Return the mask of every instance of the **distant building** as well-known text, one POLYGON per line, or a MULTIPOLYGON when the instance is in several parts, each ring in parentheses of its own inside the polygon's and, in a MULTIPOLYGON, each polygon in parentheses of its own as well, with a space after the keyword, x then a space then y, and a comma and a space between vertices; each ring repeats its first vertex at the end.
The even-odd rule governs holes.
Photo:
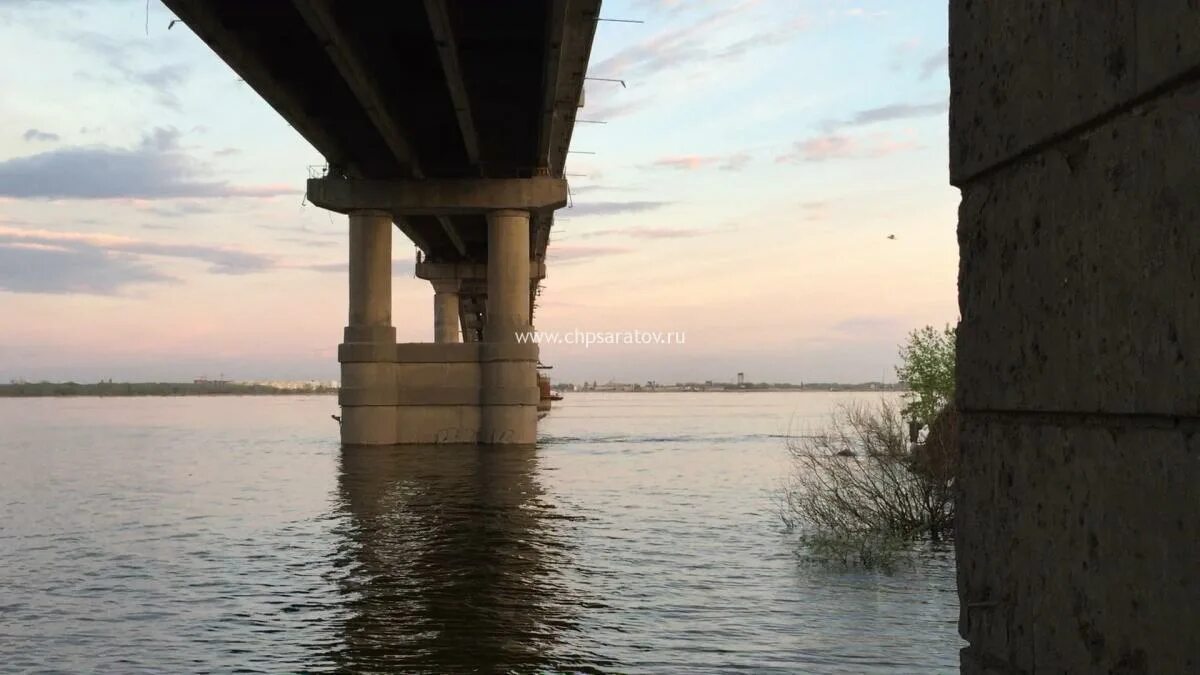
POLYGON ((737 372, 737 385, 740 387, 744 386, 745 381, 744 380, 744 372, 737 372))
POLYGON ((194 379, 193 384, 207 386, 225 386, 231 383, 227 380, 219 379, 197 378, 199 379, 194 379))

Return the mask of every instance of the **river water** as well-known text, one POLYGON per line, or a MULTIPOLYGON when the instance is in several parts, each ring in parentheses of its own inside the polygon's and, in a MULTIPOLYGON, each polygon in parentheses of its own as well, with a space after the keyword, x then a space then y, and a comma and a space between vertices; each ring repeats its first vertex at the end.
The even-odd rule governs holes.
POLYGON ((837 401, 860 395, 811 393, 606 394, 570 394, 541 425, 538 449, 341 449, 336 442, 334 397, 0 399, 0 672, 188 673, 193 672, 588 672, 916 673, 957 671, 956 599, 952 553, 927 554, 890 575, 824 568, 802 560, 774 512, 772 493, 787 469, 786 434, 816 425, 837 401))

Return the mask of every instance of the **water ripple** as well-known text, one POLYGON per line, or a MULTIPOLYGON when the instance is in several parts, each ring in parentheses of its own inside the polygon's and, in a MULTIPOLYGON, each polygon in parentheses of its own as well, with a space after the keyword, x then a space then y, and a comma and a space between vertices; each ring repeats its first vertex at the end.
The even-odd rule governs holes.
POLYGON ((545 421, 540 449, 433 448, 344 450, 329 442, 332 399, 128 399, 0 402, 0 672, 583 672, 903 673, 957 670, 956 603, 951 555, 937 551, 893 576, 823 570, 801 564, 771 512, 770 491, 786 465, 782 436, 793 418, 816 416, 833 399, 709 394, 676 399, 626 395, 571 397, 545 421))

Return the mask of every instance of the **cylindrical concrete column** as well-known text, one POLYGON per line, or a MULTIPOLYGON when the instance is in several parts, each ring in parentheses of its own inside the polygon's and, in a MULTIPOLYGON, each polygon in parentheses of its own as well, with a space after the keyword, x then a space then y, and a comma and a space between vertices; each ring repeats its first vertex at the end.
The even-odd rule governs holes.
POLYGON ((435 292, 434 297, 434 343, 460 343, 459 318, 459 293, 460 283, 458 279, 431 280, 435 292))
POLYGON ((365 210, 352 212, 349 217, 349 314, 345 342, 372 342, 394 340, 394 331, 391 327, 391 247, 392 215, 384 211, 365 210))
POLYGON ((394 380, 395 329, 391 325, 391 245, 392 215, 386 211, 362 210, 349 214, 349 308, 343 348, 339 349, 343 387, 340 393, 342 443, 350 445, 395 443, 397 431, 397 410, 395 406, 377 404, 370 398, 392 389, 394 380))
POLYGON ((508 343, 517 341, 516 333, 530 331, 530 213, 522 210, 500 210, 487 214, 488 228, 487 306, 485 332, 485 341, 508 343))
POLYGON ((487 444, 533 444, 536 440, 537 405, 539 398, 536 376, 538 346, 532 343, 518 344, 518 334, 531 331, 530 290, 530 213, 518 210, 502 210, 488 214, 487 308, 481 357, 483 362, 481 399, 482 403, 480 442, 487 444))

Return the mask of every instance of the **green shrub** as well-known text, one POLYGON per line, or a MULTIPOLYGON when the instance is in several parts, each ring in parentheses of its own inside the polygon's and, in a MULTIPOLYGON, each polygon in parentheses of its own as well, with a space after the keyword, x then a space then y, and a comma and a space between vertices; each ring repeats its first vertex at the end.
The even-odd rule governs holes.
MULTIPOLYGON (((909 449, 905 421, 897 404, 882 398, 877 404, 849 403, 836 408, 826 428, 815 433, 788 438, 792 467, 780 492, 779 515, 788 528, 799 531, 807 548, 817 557, 869 566, 891 560, 902 549, 893 544, 921 539, 940 540, 952 531, 954 519, 953 486, 957 463, 956 439, 943 432, 935 444, 928 443, 909 449)), ((947 418, 943 425, 953 428, 954 420, 947 418)))

